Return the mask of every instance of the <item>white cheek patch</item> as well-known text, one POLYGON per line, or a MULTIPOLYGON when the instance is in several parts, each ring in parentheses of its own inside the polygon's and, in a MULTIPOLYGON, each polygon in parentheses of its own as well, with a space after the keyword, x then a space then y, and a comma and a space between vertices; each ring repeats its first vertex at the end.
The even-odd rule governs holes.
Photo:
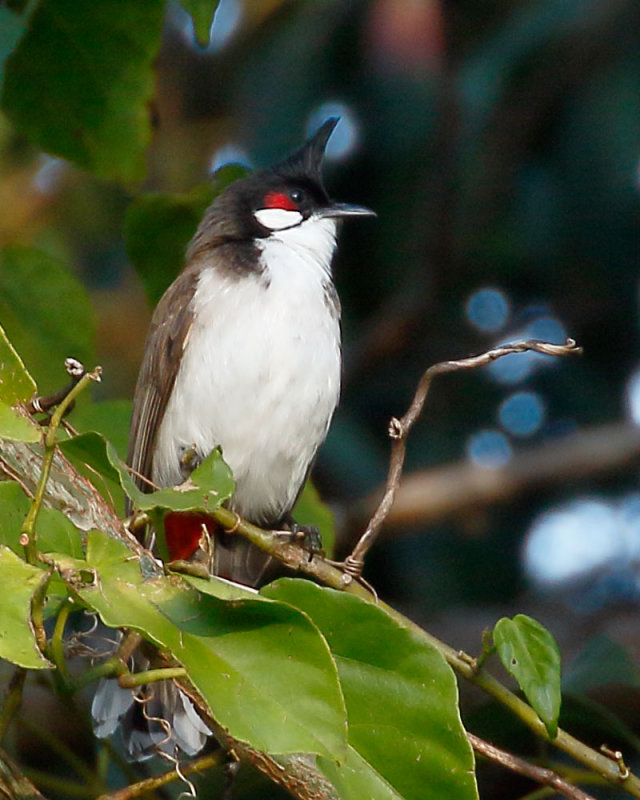
POLYGON ((303 221, 303 215, 298 211, 279 208, 262 208, 254 212, 255 219, 263 226, 271 230, 281 230, 293 227, 299 224, 303 221))

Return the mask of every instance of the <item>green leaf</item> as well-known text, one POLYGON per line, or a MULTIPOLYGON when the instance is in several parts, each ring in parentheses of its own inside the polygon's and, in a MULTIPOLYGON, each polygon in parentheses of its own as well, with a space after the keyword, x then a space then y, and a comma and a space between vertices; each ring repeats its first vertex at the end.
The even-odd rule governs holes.
POLYGON ((230 469, 223 460, 220 449, 216 448, 191 474, 188 480, 179 487, 163 489, 147 494, 140 493, 135 504, 142 510, 152 510, 158 508, 181 511, 211 511, 220 507, 222 503, 232 495, 235 487, 230 469))
POLYGON ((150 304, 154 306, 183 267, 186 248, 214 194, 213 186, 208 183, 200 186, 185 194, 156 193, 144 195, 136 199, 127 210, 124 232, 128 256, 142 280, 150 304))
POLYGON ((63 453, 75 463, 83 463, 107 480, 120 485, 137 509, 148 511, 159 509, 178 511, 213 511, 233 494, 234 485, 230 470, 223 460, 219 449, 215 449, 191 474, 186 482, 175 488, 165 488, 146 494, 136 487, 125 465, 119 458, 114 447, 99 434, 90 432, 59 443, 63 453))
POLYGON ((18 543, 22 524, 29 510, 31 502, 19 484, 13 481, 1 481, 0 486, 0 544, 9 548, 19 555, 23 555, 25 549, 18 543))
POLYGON ((339 788, 341 797, 402 798, 413 800, 477 798, 473 754, 460 720, 456 679, 440 653, 397 624, 379 607, 348 594, 319 587, 307 581, 283 579, 262 589, 260 594, 291 604, 307 613, 325 636, 337 664, 347 707, 350 753, 344 766, 318 762, 328 778, 339 788))
MULTIPOLYGON (((35 382, 26 369, 20 357, 6 336, 4 329, 0 325, 0 401, 10 405, 29 400, 36 390, 35 382)), ((0 270, 0 281, 2 275, 0 270)))
POLYGON ((38 669, 49 668, 53 666, 42 654, 37 645, 31 620, 31 603, 34 595, 48 578, 48 573, 26 563, 7 547, 0 545, 0 583, 4 597, 0 605, 0 657, 27 669, 38 669))
POLYGON ((556 643, 551 633, 535 620, 525 615, 519 614, 512 619, 503 617, 495 625, 493 635, 498 654, 504 667, 517 681, 529 702, 545 725, 551 738, 556 736, 561 703, 561 657, 556 643))
POLYGON ((100 579, 77 591, 85 603, 97 610, 105 624, 112 627, 126 627, 139 631, 157 645, 167 648, 187 670, 190 678, 210 707, 214 718, 235 737, 261 750, 276 754, 307 752, 338 758, 344 755, 346 732, 345 712, 335 667, 325 641, 306 616, 288 605, 267 600, 248 589, 239 589, 232 600, 221 599, 212 592, 201 594, 173 577, 142 581, 137 563, 124 545, 95 531, 88 534, 87 567, 95 571, 100 579))
POLYGON ((340 800, 360 800, 364 798, 371 800, 402 800, 402 797, 351 745, 348 749, 345 761, 340 764, 332 760, 320 757, 316 760, 320 770, 338 791, 340 800))
MULTIPOLYGON (((58 510, 42 507, 38 516, 36 531, 38 539, 38 549, 44 553, 55 552, 81 558, 83 554, 82 535, 64 514, 58 510)), ((22 524, 32 503, 18 483, 11 481, 1 481, 0 486, 0 544, 9 548, 20 557, 25 552, 19 541, 22 524)))
MULTIPOLYGON (((37 379, 39 390, 42 394, 48 394, 61 388, 69 381, 63 362, 69 355, 77 358, 90 368, 96 363, 93 346, 94 330, 93 312, 87 292, 58 259, 34 248, 12 245, 0 252, 0 318, 7 334, 37 379)), ((3 396, 4 402, 12 402, 3 396)))
POLYGON ((34 422, 28 419, 12 408, 1 401, 0 402, 0 438, 8 439, 14 441, 30 442, 33 443, 39 441, 42 436, 42 429, 34 422))
POLYGON ((126 181, 142 179, 145 172, 144 153, 151 136, 149 106, 154 90, 154 61, 160 45, 165 6, 164 0, 139 0, 129 3, 113 0, 87 3, 82 0, 41 0, 31 18, 28 30, 7 62, 1 106, 17 127, 23 131, 42 149, 72 161, 102 177, 126 181))
POLYGON ((122 481, 126 475, 127 485, 133 485, 125 472, 123 477, 118 471, 113 469, 113 463, 124 472, 121 460, 126 456, 131 405, 129 401, 118 400, 86 404, 75 409, 73 413, 73 424, 75 429, 82 433, 92 433, 94 437, 85 438, 73 437, 73 444, 65 444, 71 439, 64 439, 61 443, 61 448, 79 473, 88 479, 119 514, 124 514, 124 493, 122 481), (114 447, 107 456, 105 437, 114 447))
POLYGON ((73 558, 83 558, 82 534, 62 512, 56 509, 42 507, 39 512, 36 529, 38 550, 46 554, 53 553, 69 555, 73 558))
POLYGON ((96 432, 112 443, 121 459, 126 458, 132 403, 127 400, 108 400, 110 401, 94 402, 74 409, 72 420, 73 426, 79 433, 96 432))
POLYGON ((210 37, 210 32, 216 10, 220 0, 180 0, 181 5, 190 15, 193 21, 195 34, 199 43, 204 47, 209 43, 210 37))
POLYGON ((103 436, 96 432, 91 431, 59 442, 59 448, 74 466, 77 471, 91 482, 108 502, 120 513, 124 513, 124 495, 129 491, 133 493, 137 492, 132 480, 111 443, 105 440, 103 436))
POLYGON ((137 198, 128 209, 125 221, 125 238, 128 256, 142 280, 150 303, 153 307, 182 268, 188 243, 194 234, 207 208, 215 197, 227 186, 248 173, 247 169, 237 164, 229 164, 217 171, 213 181, 197 186, 187 193, 151 193, 137 198))
POLYGON ((335 541, 335 522, 333 513, 327 504, 322 502, 318 493, 312 482, 308 479, 292 511, 293 520, 302 525, 315 526, 320 533, 325 553, 331 558, 334 551, 335 541))

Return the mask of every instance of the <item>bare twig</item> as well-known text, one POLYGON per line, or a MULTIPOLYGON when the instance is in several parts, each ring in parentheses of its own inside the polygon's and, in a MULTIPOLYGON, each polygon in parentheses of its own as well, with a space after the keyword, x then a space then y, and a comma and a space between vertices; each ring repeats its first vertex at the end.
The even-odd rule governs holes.
POLYGON ((83 372, 82 378, 74 382, 70 390, 58 405, 50 420, 44 440, 45 453, 42 462, 41 473, 32 503, 21 529, 20 544, 24 547, 27 561, 32 564, 36 562, 35 528, 38 515, 43 502, 47 482, 55 454, 57 430, 64 415, 76 398, 91 381, 100 381, 101 367, 96 367, 91 373, 85 373, 83 367, 77 361, 73 365, 79 365, 83 372))
POLYGON ((360 577, 366 556, 392 507, 400 481, 406 453, 406 440, 410 430, 421 413, 433 379, 438 375, 481 367, 507 355, 532 351, 551 356, 564 356, 583 352, 573 339, 567 339, 564 345, 560 345, 534 340, 524 340, 500 346, 479 355, 460 360, 440 362, 432 366, 423 374, 408 410, 402 418, 392 418, 389 424, 389 435, 392 440, 389 469, 384 494, 376 510, 352 552, 345 560, 345 570, 355 577, 360 577))
POLYGON ((503 750, 468 732, 467 736, 472 746, 476 752, 514 772, 525 776, 542 785, 552 787, 556 792, 574 800, 594 800, 594 798, 570 783, 550 769, 533 765, 525 760, 503 750))
MULTIPOLYGON (((537 735, 567 753, 612 784, 621 787, 635 797, 640 797, 640 781, 632 774, 623 774, 617 762, 582 743, 560 728, 552 741, 535 711, 482 668, 478 669, 457 651, 435 638, 395 610, 380 601, 379 606, 398 623, 438 650, 455 670, 506 707, 537 735)), ((274 758, 251 748, 233 739, 211 719, 206 705, 185 679, 177 679, 178 683, 194 701, 223 747, 234 750, 243 761, 247 760, 278 783, 304 800, 336 797, 333 788, 312 764, 298 757, 274 758)), ((373 603, 376 598, 361 584, 315 555, 310 562, 308 552, 294 542, 285 541, 275 532, 262 530, 238 519, 237 515, 226 509, 218 509, 213 515, 224 528, 233 530, 293 568, 314 576, 324 584, 356 594, 373 603)), ((3 450, 11 456, 12 468, 24 472, 26 482, 35 484, 34 475, 41 473, 32 462, 37 457, 42 465, 42 455, 25 443, 4 442, 3 450)), ((52 475, 51 495, 54 502, 86 491, 85 482, 77 478, 71 465, 61 460, 58 471, 52 475), (68 485, 74 487, 71 493, 60 494, 61 487, 68 485)), ((144 573, 147 567, 153 575, 157 569, 157 562, 125 531, 106 518, 109 535, 116 536, 141 558, 144 573)), ((89 505, 83 514, 92 513, 89 505)), ((421 408, 417 408, 414 418, 418 416, 421 408)), ((458 368, 456 362, 450 362, 457 366, 442 371, 458 368)), ((420 402, 424 404, 425 390, 420 402)), ((82 514, 79 508, 73 515, 82 514)))
POLYGON ((622 780, 626 779, 631 772, 625 762, 623 753, 618 750, 613 750, 604 743, 600 747, 601 752, 615 763, 618 768, 621 781, 622 780))
MULTIPOLYGON (((512 692, 472 659, 433 636, 396 610, 377 598, 373 593, 354 578, 315 554, 310 562, 308 552, 298 544, 282 541, 277 532, 263 530, 239 518, 237 514, 222 507, 211 514, 221 526, 247 538, 253 544, 281 561, 291 569, 310 575, 323 584, 358 596, 376 604, 401 626, 409 630, 420 640, 437 649, 456 672, 495 699, 517 717, 538 736, 574 758, 613 785, 620 785, 633 796, 640 798, 640 781, 633 773, 621 774, 618 763, 602 753, 597 752, 559 727, 555 738, 551 739, 545 726, 531 706, 512 692)), ((226 732, 211 718, 205 705, 188 682, 178 679, 178 683, 203 713, 206 721, 216 737, 226 748, 235 748, 241 758, 248 760, 279 783, 286 785, 289 779, 297 780, 297 772, 272 770, 273 760, 231 739, 226 732)), ((298 796, 306 798, 306 793, 298 796)))
POLYGON ((71 379, 67 386, 48 396, 39 396, 32 399, 27 405, 27 409, 30 414, 39 413, 47 413, 50 409, 59 404, 66 398, 74 387, 86 372, 82 363, 73 358, 67 358, 64 365, 67 372, 71 379))

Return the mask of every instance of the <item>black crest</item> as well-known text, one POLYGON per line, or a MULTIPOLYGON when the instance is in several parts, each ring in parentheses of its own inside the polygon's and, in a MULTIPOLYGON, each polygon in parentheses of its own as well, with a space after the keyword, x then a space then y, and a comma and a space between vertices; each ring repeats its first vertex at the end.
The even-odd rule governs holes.
POLYGON ((286 178, 297 178, 304 177, 318 183, 322 187, 321 168, 328 140, 339 121, 338 117, 331 117, 326 120, 312 137, 308 139, 302 147, 282 162, 273 166, 271 171, 286 178))

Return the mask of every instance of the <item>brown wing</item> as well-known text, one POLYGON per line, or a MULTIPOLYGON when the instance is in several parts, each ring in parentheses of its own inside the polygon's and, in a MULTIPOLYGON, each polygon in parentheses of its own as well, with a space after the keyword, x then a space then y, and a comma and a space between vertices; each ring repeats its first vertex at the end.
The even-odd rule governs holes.
MULTIPOLYGON (((154 313, 147 337, 143 359, 135 390, 127 462, 135 472, 150 479, 156 436, 164 415, 180 364, 183 350, 193 319, 193 302, 198 270, 186 268, 178 277, 162 297, 154 313)), ((144 491, 149 491, 150 487, 134 474, 135 483, 144 491)))

